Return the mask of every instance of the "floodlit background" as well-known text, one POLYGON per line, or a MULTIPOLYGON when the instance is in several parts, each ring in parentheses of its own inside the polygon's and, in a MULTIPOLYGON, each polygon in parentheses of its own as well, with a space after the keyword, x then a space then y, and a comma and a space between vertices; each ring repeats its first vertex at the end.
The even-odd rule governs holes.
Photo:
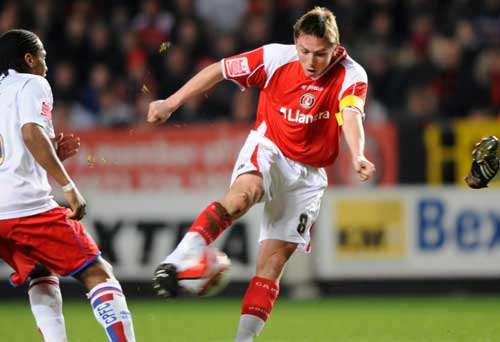
MULTIPOLYGON (((365 67, 370 81, 366 110, 367 155, 377 166, 377 175, 369 184, 360 184, 352 171, 348 153, 344 153, 328 171, 330 183, 314 233, 313 254, 294 256, 282 281, 282 294, 261 341, 496 341, 500 333, 500 181, 483 190, 467 190, 462 180, 470 166, 470 152, 474 142, 484 135, 500 135, 500 0, 348 0, 326 1, 290 0, 174 0, 168 1, 0 0, 0 33, 12 28, 27 28, 37 33, 44 43, 55 102, 54 119, 56 130, 81 136, 82 151, 66 164, 90 206, 84 224, 100 245, 104 256, 111 261, 129 296, 140 341, 231 341, 239 316, 239 300, 254 269, 261 206, 255 207, 217 242, 233 261, 232 282, 220 298, 166 303, 153 297, 149 281, 156 265, 172 250, 188 226, 209 201, 221 198, 227 188, 233 163, 254 119, 258 93, 254 88, 241 92, 232 82, 223 82, 213 90, 185 104, 162 128, 151 127, 144 121, 149 101, 168 96, 198 71, 221 58, 271 42, 292 43, 292 25, 300 15, 315 5, 327 6, 336 13, 342 42, 351 56, 365 67)), ((0 262, 0 340, 27 341, 39 339, 27 305, 26 288, 11 289, 6 280, 11 270, 0 262)), ((104 336, 86 305, 83 290, 72 281, 62 283, 70 341, 104 341, 104 336)))

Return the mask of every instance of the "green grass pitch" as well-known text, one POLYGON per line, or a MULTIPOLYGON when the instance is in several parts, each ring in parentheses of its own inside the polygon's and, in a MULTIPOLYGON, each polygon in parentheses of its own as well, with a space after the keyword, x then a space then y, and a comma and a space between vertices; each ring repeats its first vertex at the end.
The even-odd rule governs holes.
MULTIPOLYGON (((375 342, 434 341, 438 342, 477 341, 500 341, 500 297, 369 297, 354 297, 303 301, 279 300, 266 328, 257 340, 261 342, 299 342, 329 341, 375 342)), ((135 323, 137 341, 170 341, 175 342, 190 341, 233 341, 239 315, 239 300, 213 298, 169 301, 159 300, 130 300, 129 304, 135 323)), ((0 305, 0 341, 21 342, 41 340, 34 326, 34 322, 27 304, 17 301, 2 301, 0 305)), ((63 304, 69 341, 79 342, 107 341, 103 332, 96 322, 87 303, 83 298, 81 302, 68 301, 63 304)))

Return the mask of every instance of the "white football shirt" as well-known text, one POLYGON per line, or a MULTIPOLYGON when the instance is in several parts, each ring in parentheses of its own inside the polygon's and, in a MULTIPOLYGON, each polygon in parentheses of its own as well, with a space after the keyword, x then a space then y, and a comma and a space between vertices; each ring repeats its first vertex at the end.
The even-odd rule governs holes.
POLYGON ((53 98, 50 86, 46 79, 40 76, 9 70, 8 76, 0 76, 0 219, 5 219, 29 216, 50 210, 58 206, 51 194, 51 187, 48 181, 46 171, 36 161, 24 143, 21 128, 28 123, 35 123, 42 127, 50 138, 55 138, 51 117, 53 98))

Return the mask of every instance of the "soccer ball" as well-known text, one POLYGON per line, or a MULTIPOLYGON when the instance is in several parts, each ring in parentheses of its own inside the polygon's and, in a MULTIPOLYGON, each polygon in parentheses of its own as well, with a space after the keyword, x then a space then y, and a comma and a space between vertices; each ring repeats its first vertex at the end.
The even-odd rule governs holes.
POLYGON ((229 281, 229 276, 231 263, 229 258, 224 252, 212 247, 206 247, 203 252, 201 258, 198 260, 190 267, 185 270, 178 272, 176 276, 180 287, 187 293, 199 296, 212 296, 220 292, 225 288, 229 281))

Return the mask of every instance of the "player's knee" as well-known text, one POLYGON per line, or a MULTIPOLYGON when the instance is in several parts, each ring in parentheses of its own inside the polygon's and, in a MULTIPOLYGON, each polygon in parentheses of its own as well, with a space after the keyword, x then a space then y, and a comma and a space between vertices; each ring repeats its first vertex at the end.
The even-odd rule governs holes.
POLYGON ((111 264, 104 259, 101 258, 99 264, 99 266, 104 273, 106 274, 109 279, 113 279, 114 278, 113 267, 111 264))
POLYGON ((102 258, 100 258, 99 262, 97 265, 100 271, 102 276, 106 278, 102 281, 112 280, 116 280, 116 278, 114 274, 113 267, 109 262, 102 258))
POLYGON ((249 178, 243 179, 239 183, 232 187, 230 191, 221 202, 231 216, 235 219, 242 215, 263 197, 264 191, 262 185, 261 179, 249 178))
POLYGON ((264 193, 264 191, 261 183, 253 183, 249 185, 248 189, 248 193, 251 198, 252 204, 254 204, 258 202, 262 197, 264 193))
POLYGON ((235 209, 236 207, 237 212, 245 212, 256 202, 255 200, 255 196, 251 189, 247 189, 247 190, 242 191, 235 194, 234 199, 235 209))
POLYGON ((98 284, 106 282, 110 279, 115 280, 112 267, 110 263, 101 258, 100 257, 97 261, 75 276, 75 278, 82 282, 85 287, 89 290, 98 284))

